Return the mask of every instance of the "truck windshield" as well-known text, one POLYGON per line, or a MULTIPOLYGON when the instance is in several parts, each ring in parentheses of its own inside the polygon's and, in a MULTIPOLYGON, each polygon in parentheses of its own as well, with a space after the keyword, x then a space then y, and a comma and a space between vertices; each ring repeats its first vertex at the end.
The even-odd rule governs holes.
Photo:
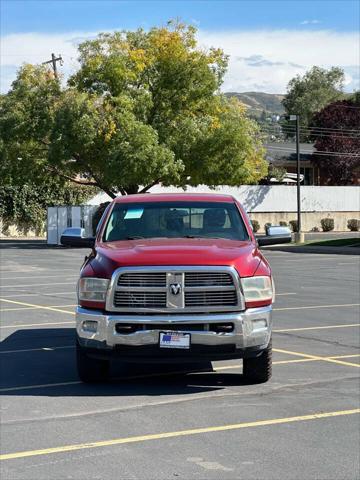
POLYGON ((107 223, 103 238, 105 242, 146 238, 219 238, 235 240, 245 240, 249 238, 240 213, 235 204, 218 202, 150 202, 146 203, 119 203, 115 204, 107 223))

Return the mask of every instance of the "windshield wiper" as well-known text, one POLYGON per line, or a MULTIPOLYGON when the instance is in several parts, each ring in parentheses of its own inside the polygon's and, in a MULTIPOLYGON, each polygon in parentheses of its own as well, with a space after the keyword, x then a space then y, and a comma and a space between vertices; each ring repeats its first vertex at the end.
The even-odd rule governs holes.
POLYGON ((206 238, 208 237, 197 235, 185 235, 181 238, 206 238))
POLYGON ((226 237, 208 235, 202 235, 204 236, 198 235, 186 235, 181 238, 190 238, 194 239, 198 238, 207 239, 221 239, 234 240, 234 239, 226 237))
POLYGON ((128 236, 123 239, 128 240, 132 240, 143 239, 146 237, 140 236, 128 236))

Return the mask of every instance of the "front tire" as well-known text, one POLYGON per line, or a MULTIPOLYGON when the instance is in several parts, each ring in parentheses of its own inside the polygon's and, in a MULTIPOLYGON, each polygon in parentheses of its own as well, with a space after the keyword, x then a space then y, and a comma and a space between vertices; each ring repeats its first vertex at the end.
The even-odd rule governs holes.
POLYGON ((78 375, 81 381, 87 383, 92 383, 104 381, 108 378, 110 364, 108 360, 105 360, 93 358, 87 355, 85 349, 80 346, 77 341, 76 346, 76 351, 77 367, 78 375))
POLYGON ((245 358, 243 361, 243 375, 246 382, 253 383, 265 383, 271 378, 272 374, 272 340, 270 339, 268 346, 258 357, 252 358, 245 358))

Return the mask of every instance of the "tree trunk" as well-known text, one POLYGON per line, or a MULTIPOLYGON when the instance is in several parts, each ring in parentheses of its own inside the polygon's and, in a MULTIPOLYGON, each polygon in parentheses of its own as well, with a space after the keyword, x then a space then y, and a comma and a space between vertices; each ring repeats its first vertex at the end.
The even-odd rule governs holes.
POLYGON ((145 193, 151 188, 160 182, 161 179, 160 178, 156 180, 150 184, 149 184, 145 186, 140 190, 139 191, 138 193, 145 193))
POLYGON ((125 194, 129 195, 138 193, 138 189, 139 189, 138 185, 128 185, 123 188, 125 192, 125 194))

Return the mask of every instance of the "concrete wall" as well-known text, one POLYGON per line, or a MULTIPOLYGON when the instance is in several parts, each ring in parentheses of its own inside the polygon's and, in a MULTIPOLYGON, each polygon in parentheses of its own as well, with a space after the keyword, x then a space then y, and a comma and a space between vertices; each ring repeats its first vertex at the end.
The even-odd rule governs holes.
MULTIPOLYGON (((274 185, 269 186, 265 185, 260 185, 235 187, 223 186, 212 189, 204 185, 196 187, 187 187, 186 192, 204 192, 224 194, 229 194, 240 200, 248 212, 296 212, 297 208, 296 186, 274 185)), ((354 186, 336 187, 332 186, 301 186, 301 207, 303 212, 356 212, 360 211, 360 186, 354 186)), ((157 185, 150 189, 150 193, 183 192, 182 188, 166 187, 157 185)), ((97 194, 88 204, 97 205, 103 202, 111 200, 109 196, 105 194, 97 194)))
MULTIPOLYGON (((274 185, 269 186, 265 185, 259 185, 249 186, 245 185, 240 187, 231 187, 225 186, 219 187, 213 190, 206 186, 192 187, 188 187, 187 192, 212 192, 232 195, 240 201, 248 212, 296 212, 297 206, 296 186, 274 185)), ((354 186, 343 187, 305 186, 301 186, 301 208, 303 212, 360 212, 360 187, 354 186)), ((156 186, 149 190, 153 193, 172 192, 176 191, 180 192, 184 190, 167 187, 156 186)))
MULTIPOLYGON (((261 185, 253 186, 244 185, 240 187, 223 186, 212 189, 206 186, 188 187, 186 192, 207 192, 232 195, 240 201, 253 219, 258 220, 262 228, 264 224, 268 222, 273 224, 296 219, 297 202, 296 195, 296 186, 289 186, 277 185, 265 186, 261 185)), ((325 186, 301 186, 302 229, 308 231, 315 227, 321 229, 320 220, 327 217, 334 218, 335 224, 335 231, 347 231, 347 221, 351 218, 360 218, 360 186, 347 186, 343 187, 325 186)), ((183 188, 165 187, 158 185, 149 190, 153 193, 184 192, 183 188)), ((107 194, 98 194, 87 204, 92 205, 98 205, 103 202, 111 200, 107 194)), ((10 232, 16 235, 16 227, 11 227, 10 232)))
MULTIPOLYGON (((334 218, 334 231, 342 232, 343 231, 350 231, 347 227, 347 221, 352 218, 359 218, 359 212, 331 212, 302 212, 301 218, 302 220, 302 231, 307 232, 311 231, 315 226, 322 232, 321 223, 321 219, 326 218, 334 218)), ((271 223, 276 226, 281 221, 289 222, 291 220, 296 220, 297 216, 296 212, 250 212, 250 219, 259 221, 260 227, 259 233, 264 232, 264 225, 267 223, 271 223)))
MULTIPOLYGON (((352 218, 360 218, 360 186, 301 186, 302 230, 311 231, 315 226, 321 230, 321 219, 329 217, 334 219, 335 225, 334 231, 347 231, 347 221, 352 218)), ((296 186, 270 185, 246 186, 239 187, 220 186, 213 190, 206 186, 188 187, 186 192, 209 192, 223 194, 229 194, 240 200, 252 218, 259 221, 262 232, 265 223, 277 224, 281 221, 296 220, 297 203, 296 186)), ((149 190, 153 193, 183 192, 181 188, 165 187, 158 185, 149 190)), ((98 204, 112 199, 105 194, 99 194, 88 203, 98 204)))
MULTIPOLYGON (((242 203, 252 219, 256 219, 260 223, 261 231, 263 233, 265 223, 279 224, 280 221, 297 220, 297 186, 269 185, 246 186, 232 187, 224 186, 212 191, 208 186, 188 187, 187 192, 213 192, 233 195, 242 203)), ((321 219, 329 217, 334 219, 335 226, 333 231, 347 231, 347 221, 352 218, 360 218, 360 186, 345 186, 341 187, 331 186, 301 186, 302 231, 311 231, 315 226, 321 231, 321 219)), ((182 191, 181 189, 168 188, 156 186, 150 190, 155 193, 182 191)))

